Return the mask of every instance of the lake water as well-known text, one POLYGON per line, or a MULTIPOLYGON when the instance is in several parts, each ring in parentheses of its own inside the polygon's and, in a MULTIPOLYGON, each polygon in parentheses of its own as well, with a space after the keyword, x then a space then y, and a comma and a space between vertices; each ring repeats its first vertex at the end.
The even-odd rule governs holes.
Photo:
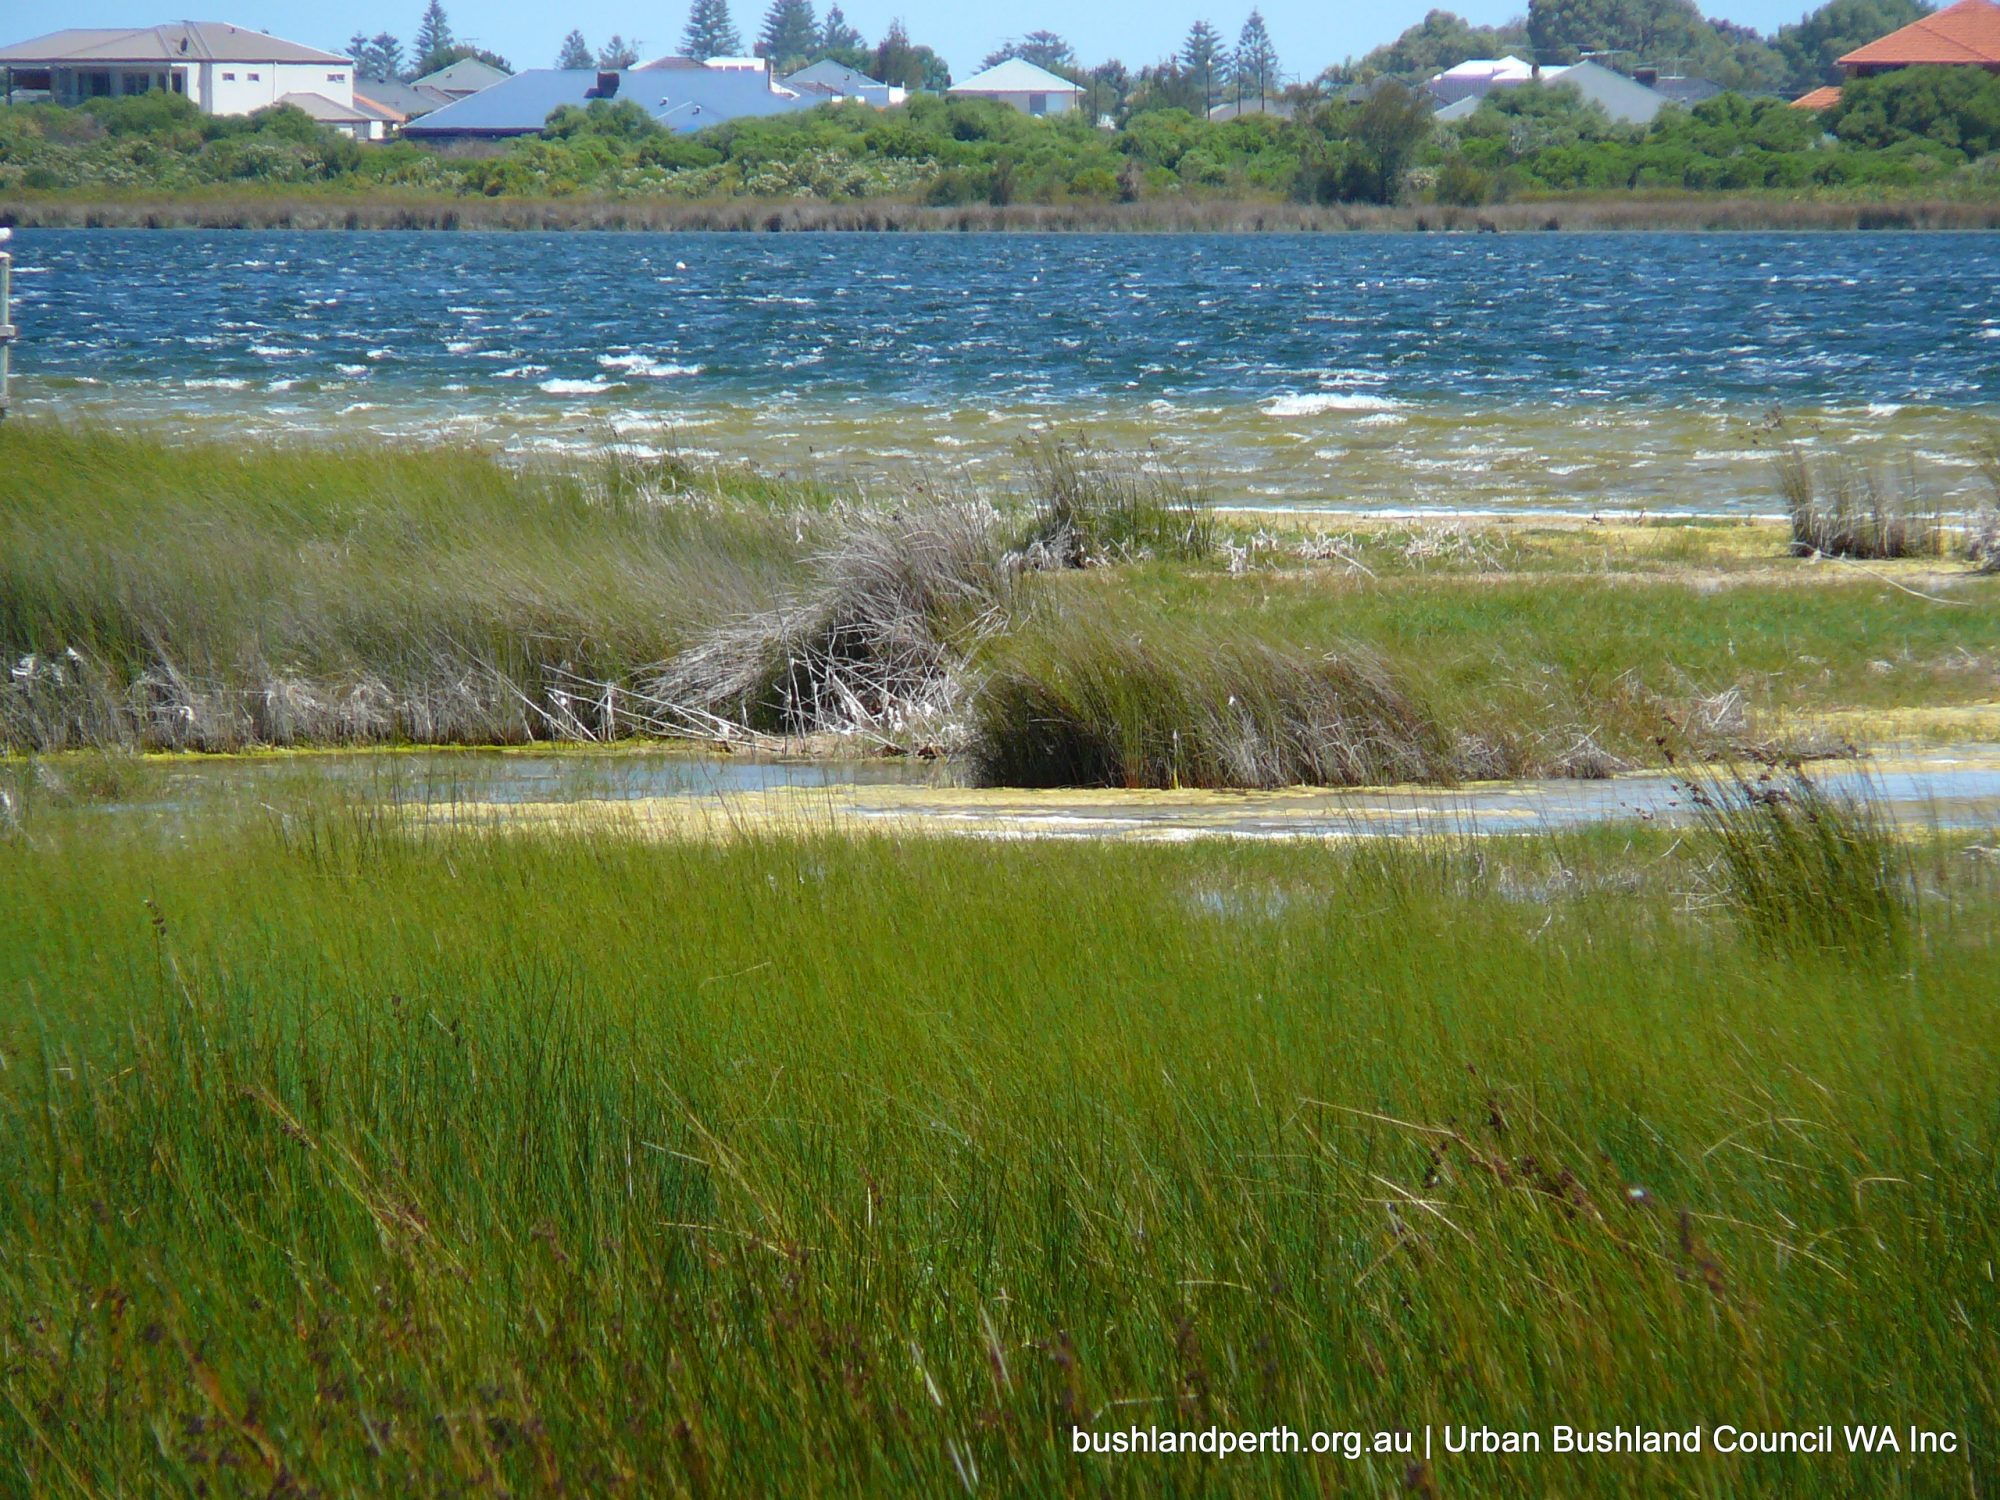
POLYGON ((521 450, 621 445, 835 476, 1006 467, 1019 436, 1053 424, 1122 447, 1155 446, 1209 472, 1235 502, 1459 511, 1513 507, 1771 510, 1769 410, 1781 405, 1810 440, 1915 455, 1942 494, 1971 490, 1970 436, 2000 410, 2000 235, 796 236, 24 231, 17 236, 18 407, 112 420, 430 437, 471 434, 521 450))
MULTIPOLYGON (((717 756, 639 747, 606 752, 421 752, 177 758, 142 762, 137 785, 100 811, 108 817, 152 820, 171 830, 195 810, 221 803, 240 808, 283 807, 288 794, 331 786, 361 801, 425 809, 439 819, 528 823, 605 819, 665 833, 839 825, 1010 838, 1099 838, 1175 841, 1209 836, 1265 839, 1532 834, 1618 823, 1685 824, 1694 816, 1680 779, 1672 772, 1641 772, 1598 781, 1534 780, 1455 787, 1297 788, 1264 792, 970 789, 959 786, 952 763, 905 760, 803 761, 717 756)), ((1887 815, 1915 828, 1991 828, 2000 813, 2000 745, 1965 745, 1891 748, 1872 760, 1815 764, 1812 778, 1835 795, 1868 797, 1887 815)))

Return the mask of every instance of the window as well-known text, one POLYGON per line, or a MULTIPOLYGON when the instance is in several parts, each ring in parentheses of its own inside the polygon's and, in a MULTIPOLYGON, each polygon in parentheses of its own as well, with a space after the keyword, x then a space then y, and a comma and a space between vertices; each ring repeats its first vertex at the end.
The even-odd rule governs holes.
POLYGON ((339 72, 333 72, 326 75, 328 82, 339 83, 346 81, 346 74, 339 72))
POLYGON ((1046 115, 1048 111, 1049 96, 1045 93, 1030 93, 1028 97, 1028 111, 1031 115, 1038 116, 1046 115))
POLYGON ((223 81, 230 82, 236 81, 236 73, 225 71, 221 76, 223 81))
POLYGON ((251 72, 246 74, 247 81, 255 82, 260 80, 260 74, 256 72, 251 72))

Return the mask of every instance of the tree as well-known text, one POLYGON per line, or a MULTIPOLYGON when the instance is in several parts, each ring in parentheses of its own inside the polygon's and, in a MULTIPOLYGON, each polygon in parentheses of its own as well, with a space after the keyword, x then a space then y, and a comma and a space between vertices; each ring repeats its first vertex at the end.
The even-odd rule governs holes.
POLYGON ((702 62, 718 56, 736 56, 742 53, 741 38, 731 18, 727 0, 694 0, 682 39, 682 51, 687 56, 702 62))
POLYGON ((849 52, 864 46, 864 39, 861 33, 848 23, 838 3, 830 5, 822 24, 817 50, 822 54, 849 52))
POLYGON ((1036 30, 1019 39, 1009 41, 986 57, 981 64, 982 70, 991 68, 1011 59, 1020 59, 1053 72, 1076 69, 1076 54, 1070 44, 1058 34, 1047 30, 1036 30))
POLYGON ((555 66, 560 69, 573 70, 590 69, 596 65, 595 57, 581 31, 572 29, 564 39, 555 66))
POLYGON ((1393 42, 1366 54, 1350 71, 1360 82, 1382 75, 1420 82, 1471 58, 1496 58, 1530 48, 1525 26, 1517 21, 1498 28, 1475 26, 1451 11, 1433 8, 1418 24, 1407 29, 1393 42))
POLYGON ((944 60, 931 48, 913 43, 899 19, 893 22, 876 49, 872 64, 872 76, 892 86, 941 92, 950 86, 951 74, 944 60))
POLYGON ((755 50, 757 55, 771 60, 780 67, 803 62, 816 51, 820 38, 819 26, 810 0, 772 0, 755 50))
POLYGON ((1780 28, 1774 44, 1786 64, 1788 92, 1800 93, 1818 85, 1841 83, 1842 71, 1836 62, 1840 56, 1920 18, 1927 10, 1915 0, 1832 0, 1797 23, 1780 28))
POLYGON ((393 35, 385 32, 368 39, 357 32, 348 42, 349 55, 354 60, 356 79, 392 81, 402 78, 404 71, 403 43, 393 35))
POLYGON ((1396 202, 1415 154, 1434 129, 1431 108, 1421 93, 1392 80, 1375 89, 1354 114, 1349 134, 1370 174, 1373 201, 1386 204, 1396 202))
POLYGON ((1278 55, 1260 11, 1253 7, 1241 31, 1232 64, 1234 95, 1239 105, 1247 97, 1254 97, 1261 103, 1278 90, 1278 55))
POLYGON ((2000 78, 1971 67, 1930 66, 1909 68, 1846 83, 1838 103, 1824 115, 1825 123, 1839 138, 1852 146, 1877 150, 1924 142, 1974 159, 2000 149, 2000 78))
POLYGON ((1198 20, 1191 28, 1179 57, 1181 67, 1200 92, 1202 100, 1201 113, 1207 113, 1224 99, 1229 75, 1228 58, 1221 33, 1208 20, 1198 20))
MULTIPOLYGON (((600 70, 622 70, 634 67, 639 60, 640 39, 635 38, 628 41, 619 34, 615 33, 597 54, 593 65, 600 70)), ((593 66, 587 62, 583 66, 593 66)))
POLYGON ((413 69, 415 77, 438 71, 458 61, 469 59, 478 60, 504 73, 512 73, 512 66, 504 56, 490 50, 466 43, 457 43, 420 59, 413 69))
POLYGON ((418 60, 417 68, 420 74, 435 71, 436 65, 431 60, 454 46, 455 38, 445 12, 439 0, 429 0, 414 39, 414 51, 418 60))

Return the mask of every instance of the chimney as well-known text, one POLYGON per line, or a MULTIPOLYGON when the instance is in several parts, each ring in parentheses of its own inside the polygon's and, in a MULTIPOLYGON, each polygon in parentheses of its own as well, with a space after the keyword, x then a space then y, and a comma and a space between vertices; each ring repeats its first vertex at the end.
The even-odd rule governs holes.
POLYGON ((597 77, 597 84, 591 92, 592 97, 607 99, 615 97, 619 90, 621 80, 617 71, 599 70, 597 77))
POLYGON ((1635 81, 1644 86, 1651 87, 1657 83, 1659 75, 1658 67, 1641 67, 1634 70, 1633 77, 1635 81))

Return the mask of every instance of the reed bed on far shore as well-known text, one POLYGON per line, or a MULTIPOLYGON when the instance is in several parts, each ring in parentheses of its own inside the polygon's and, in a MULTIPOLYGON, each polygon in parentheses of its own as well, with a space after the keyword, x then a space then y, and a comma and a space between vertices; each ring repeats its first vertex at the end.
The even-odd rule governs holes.
POLYGON ((1992 861, 1928 845, 1899 961, 1769 946, 1731 911, 1689 902, 1722 855, 1710 840, 1647 834, 1443 845, 1133 847, 749 834, 721 845, 407 827, 391 808, 300 797, 182 817, 163 827, 86 808, 33 810, 0 852, 0 1488, 46 1497, 117 1493, 682 1496, 1369 1492, 1503 1495, 1985 1493, 1995 1477, 1992 1330, 2000 1325, 1994 974, 2000 907, 1992 861), (1858 1420, 1957 1432, 1952 1454, 1509 1457, 1422 1451, 1425 1428, 1804 1427, 1858 1420), (1412 1449, 1365 1456, 1103 1457, 1076 1447, 1136 1427, 1413 1433, 1412 1449))
POLYGON ((830 200, 746 197, 705 201, 634 197, 498 198, 296 191, 210 192, 87 198, 63 194, 23 194, 0 200, 0 223, 49 228, 239 228, 318 230, 971 233, 1210 233, 1882 230, 1979 230, 2000 227, 2000 203, 1978 198, 1804 197, 1716 193, 1569 195, 1468 208, 1445 205, 1318 205, 1275 200, 1237 200, 1166 196, 1130 204, 1089 201, 938 207, 887 199, 830 200))

